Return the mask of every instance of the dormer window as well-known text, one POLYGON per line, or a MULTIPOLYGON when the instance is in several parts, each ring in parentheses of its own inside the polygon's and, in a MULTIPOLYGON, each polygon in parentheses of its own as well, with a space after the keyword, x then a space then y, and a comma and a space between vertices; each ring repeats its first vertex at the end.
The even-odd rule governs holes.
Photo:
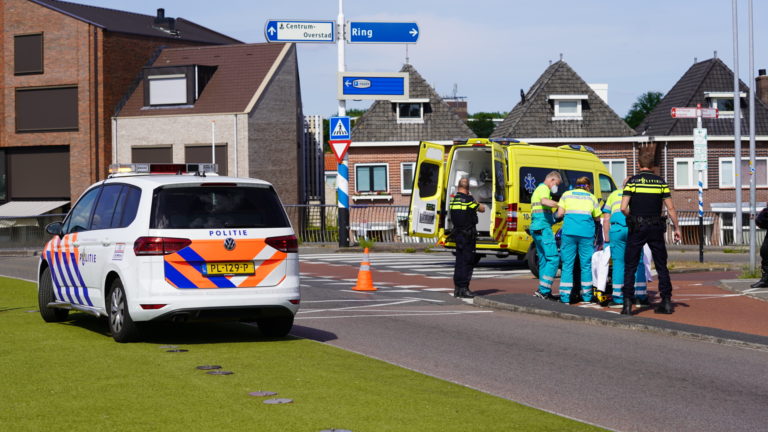
MULTIPOLYGON (((733 92, 705 92, 705 96, 707 99, 709 107, 718 109, 719 118, 733 118, 734 114, 734 103, 733 92)), ((741 91, 740 98, 746 98, 746 93, 741 91)))
POLYGON ((153 67, 144 69, 144 107, 185 106, 193 106, 215 71, 217 67, 194 65, 186 66, 153 67))
POLYGON ((559 94, 549 95, 549 100, 552 101, 554 112, 553 120, 582 120, 583 101, 588 99, 588 95, 584 94, 571 95, 559 94))
POLYGON ((397 123, 424 123, 424 115, 425 109, 429 102, 429 99, 409 99, 404 101, 393 101, 393 105, 395 105, 397 119, 397 123))

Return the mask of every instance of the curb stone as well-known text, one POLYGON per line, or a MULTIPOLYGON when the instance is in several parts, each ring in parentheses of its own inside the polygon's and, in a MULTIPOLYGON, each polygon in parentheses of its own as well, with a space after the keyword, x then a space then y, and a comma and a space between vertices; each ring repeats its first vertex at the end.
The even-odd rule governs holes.
POLYGON ((515 312, 519 312, 574 321, 580 321, 595 325, 643 331, 688 339, 713 343, 768 352, 768 344, 754 343, 741 340, 667 328, 661 326, 642 323, 637 321, 637 318, 627 317, 620 319, 612 320, 537 308, 512 304, 493 300, 486 297, 477 296, 473 300, 473 306, 515 312))

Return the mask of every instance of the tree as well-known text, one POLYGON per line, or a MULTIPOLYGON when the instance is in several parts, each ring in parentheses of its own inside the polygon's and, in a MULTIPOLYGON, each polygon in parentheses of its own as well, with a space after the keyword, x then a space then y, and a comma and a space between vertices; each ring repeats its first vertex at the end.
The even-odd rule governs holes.
POLYGON ((468 116, 470 117, 467 121, 467 125, 479 138, 488 138, 495 128, 495 125, 492 119, 499 118, 505 118, 508 113, 492 112, 479 112, 468 116))
POLYGON ((656 107, 663 97, 663 93, 655 91, 650 91, 640 95, 636 101, 635 101, 624 119, 627 124, 634 129, 642 123, 642 122, 652 110, 656 107))

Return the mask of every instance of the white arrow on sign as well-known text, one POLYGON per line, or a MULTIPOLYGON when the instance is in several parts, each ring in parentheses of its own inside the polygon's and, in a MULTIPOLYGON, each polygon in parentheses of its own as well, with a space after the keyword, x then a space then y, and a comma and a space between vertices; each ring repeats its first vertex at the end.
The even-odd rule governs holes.
POLYGON ((268 33, 271 35, 274 35, 276 31, 277 30, 273 27, 269 27, 268 29, 268 33))
POLYGON ((347 80, 345 82, 345 86, 348 87, 351 85, 351 81, 347 80))
POLYGON ((412 35, 411 36, 415 38, 417 36, 418 32, 415 28, 413 28, 408 32, 412 35))

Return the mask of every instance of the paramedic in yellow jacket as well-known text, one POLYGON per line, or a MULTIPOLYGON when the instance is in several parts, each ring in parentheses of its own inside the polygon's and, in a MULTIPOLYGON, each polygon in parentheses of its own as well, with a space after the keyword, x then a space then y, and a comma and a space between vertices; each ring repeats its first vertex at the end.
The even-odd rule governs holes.
POLYGON ((587 177, 581 177, 576 180, 575 188, 564 193, 559 200, 557 217, 564 217, 561 240, 562 269, 560 287, 560 298, 562 302, 569 303, 571 291, 573 287, 573 272, 577 253, 580 261, 582 301, 589 302, 592 297, 592 271, 591 267, 595 236, 595 224, 601 216, 601 210, 597 199, 591 192, 591 180, 587 177))
POLYGON ((539 269, 539 286, 534 295, 542 299, 557 300, 551 293, 553 283, 560 264, 560 260, 552 227, 555 222, 553 211, 557 206, 557 202, 552 199, 552 193, 556 194, 559 186, 563 182, 559 171, 551 171, 545 178, 544 182, 535 189, 531 197, 531 224, 529 228, 536 247, 539 269))

